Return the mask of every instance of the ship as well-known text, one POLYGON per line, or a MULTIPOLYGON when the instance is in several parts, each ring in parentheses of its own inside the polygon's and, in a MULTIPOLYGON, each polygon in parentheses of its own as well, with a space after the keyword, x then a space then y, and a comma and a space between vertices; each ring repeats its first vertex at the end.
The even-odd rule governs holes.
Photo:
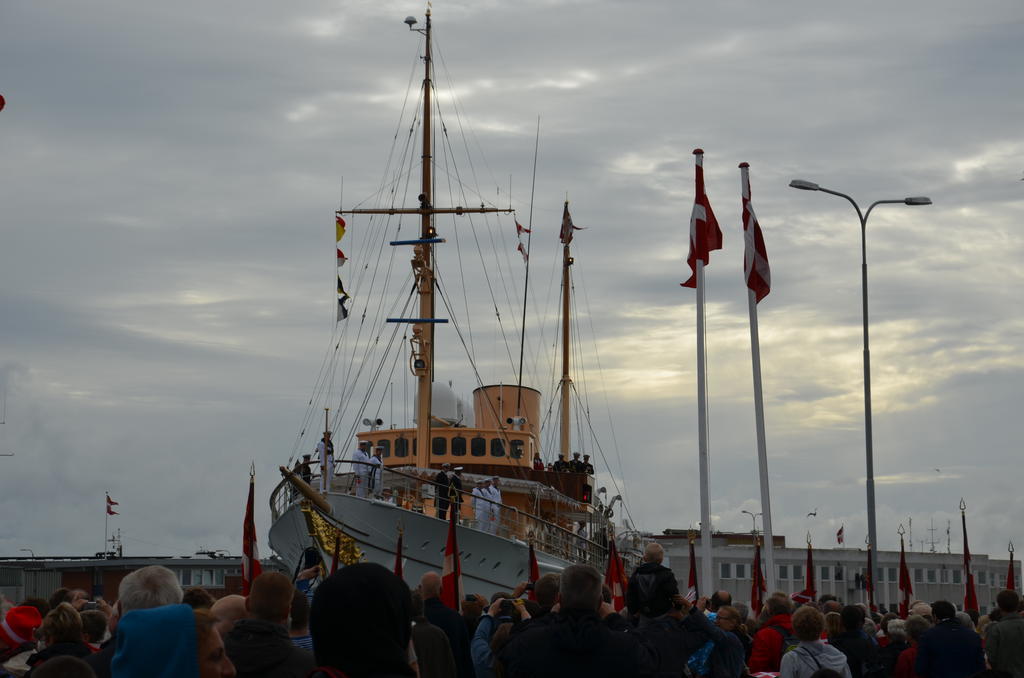
MULTIPOLYGON (((415 382, 415 413, 406 426, 385 426, 381 417, 367 416, 369 397, 344 390, 350 406, 323 407, 321 452, 299 460, 296 448, 270 498, 272 521, 268 543, 288 567, 296 571, 320 563, 324 571, 360 561, 377 563, 398 570, 412 587, 426 571, 442 571, 450 522, 455 521, 464 591, 486 595, 511 590, 530 576, 530 551, 534 551, 539 573, 558 572, 572 563, 589 563, 604 572, 611 540, 616 540, 628 563, 635 555, 635 533, 614 530, 614 504, 622 498, 595 487, 594 466, 573 460, 570 410, 574 391, 570 370, 571 241, 574 230, 566 201, 561 230, 561 375, 551 409, 559 412, 560 425, 555 450, 542 447, 542 392, 522 383, 522 357, 518 377, 507 383, 478 383, 472 392, 472 406, 456 397, 453 390, 435 375, 438 329, 449 321, 438 313, 437 249, 446 243, 438 220, 513 213, 510 205, 438 205, 435 201, 435 87, 432 17, 428 9, 422 28, 413 16, 405 20, 410 30, 421 35, 423 74, 419 106, 419 194, 411 200, 337 210, 340 240, 346 219, 411 220, 417 225, 413 236, 380 243, 411 254, 413 294, 400 315, 383 319, 390 327, 406 330, 408 349, 402 362, 415 382), (325 453, 332 429, 346 426, 345 416, 354 421, 350 437, 334 437, 329 443, 338 447, 333 456, 325 453), (380 464, 375 466, 354 453, 360 443, 380 452, 380 464), (496 479, 501 495, 472 493, 478 482, 496 479), (462 489, 454 488, 449 479, 458 474, 462 489)), ((339 325, 346 323, 348 294, 339 274, 339 325)), ((447 299, 442 298, 445 310, 452 311, 447 299)))

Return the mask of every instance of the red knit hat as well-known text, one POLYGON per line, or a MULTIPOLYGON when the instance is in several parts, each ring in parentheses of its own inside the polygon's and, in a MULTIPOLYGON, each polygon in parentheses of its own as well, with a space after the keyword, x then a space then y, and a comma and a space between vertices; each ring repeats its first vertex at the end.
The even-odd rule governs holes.
POLYGON ((8 646, 15 647, 24 643, 34 642, 34 632, 42 623, 42 618, 37 608, 29 606, 20 606, 9 609, 4 620, 0 622, 0 641, 5 642, 8 646))

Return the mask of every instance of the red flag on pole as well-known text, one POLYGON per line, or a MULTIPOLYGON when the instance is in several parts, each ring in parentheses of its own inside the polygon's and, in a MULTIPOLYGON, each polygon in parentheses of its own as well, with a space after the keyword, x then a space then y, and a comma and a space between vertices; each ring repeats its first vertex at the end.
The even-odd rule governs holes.
POLYGON ((899 577, 898 588, 902 593, 902 599, 899 604, 899 617, 905 620, 909 614, 909 608, 911 596, 913 593, 912 583, 909 571, 906 564, 905 555, 905 550, 902 524, 900 528, 901 545, 899 567, 899 577))
POLYGON ((257 541, 254 520, 254 467, 250 473, 250 482, 243 526, 242 584, 242 595, 248 596, 253 580, 261 574, 261 567, 258 557, 257 541))
POLYGON ((400 578, 404 578, 403 569, 403 536, 404 538, 403 530, 399 527, 396 549, 396 557, 393 571, 396 576, 400 578))
POLYGON ((1015 575, 1013 555, 1014 551, 1012 542, 1009 543, 1009 556, 1010 556, 1005 589, 1015 591, 1015 575))
POLYGON ((771 275, 763 235, 751 205, 751 193, 749 181, 749 164, 744 162, 739 165, 741 169, 742 213, 745 246, 744 261, 744 274, 748 288, 755 292, 757 303, 770 293, 771 275))
POLYGON ((605 584, 611 589, 612 595, 612 605, 616 611, 620 611, 625 605, 625 594, 628 586, 628 582, 621 559, 618 555, 614 539, 609 541, 608 559, 609 557, 605 578, 605 584))
POLYGON ((873 567, 872 548, 869 543, 867 546, 867 568, 865 578, 865 588, 868 598, 869 610, 873 612, 878 610, 874 602, 874 594, 873 575, 874 571, 873 567))
POLYGON ((762 571, 760 541, 755 539, 755 548, 752 577, 751 600, 751 607, 757 616, 760 614, 763 605, 764 595, 767 591, 766 583, 762 571))
POLYGON ((449 528, 442 571, 442 582, 441 601, 448 607, 456 611, 460 611, 460 599, 462 587, 461 574, 461 564, 459 558, 459 551, 457 543, 456 522, 457 510, 450 511, 449 528))
POLYGON ((722 234, 705 191, 702 162, 703 162, 703 151, 695 148, 695 183, 696 189, 694 206, 691 214, 690 231, 690 246, 687 262, 693 273, 689 279, 680 285, 687 287, 696 288, 696 282, 697 260, 702 260, 706 266, 710 260, 710 251, 722 249, 722 234))
POLYGON ((533 544, 531 540, 529 547, 528 578, 528 581, 531 585, 528 592, 528 599, 536 601, 536 594, 533 586, 540 577, 538 564, 533 544))
POLYGON ((521 241, 518 245, 517 249, 523 257, 524 262, 527 262, 529 255, 521 241))
POLYGON ((844 524, 839 529, 836 534, 837 543, 841 545, 844 544, 844 524))
POLYGON ((517 232, 517 236, 523 233, 532 233, 532 230, 523 226, 517 221, 515 221, 517 232))
POLYGON ((113 510, 112 507, 120 504, 110 498, 109 494, 106 494, 106 515, 119 515, 119 512, 113 510))
POLYGON ((689 562, 688 589, 686 595, 686 599, 692 603, 696 601, 699 595, 695 549, 694 544, 694 539, 690 536, 689 543, 689 562))
POLYGON ((336 530, 333 550, 332 561, 330 569, 330 574, 334 574, 337 570, 339 565, 340 547, 340 532, 336 530))
POLYGON ((966 506, 962 499, 961 504, 961 508, 963 535, 963 550, 965 589, 964 608, 965 611, 974 610, 978 612, 979 608, 975 588, 973 575, 970 568, 971 557, 969 552, 965 512, 966 506))
POLYGON ((810 539, 808 539, 807 548, 806 568, 805 579, 805 587, 802 591, 795 593, 791 596, 794 601, 800 603, 813 602, 816 598, 816 592, 812 548, 810 539))

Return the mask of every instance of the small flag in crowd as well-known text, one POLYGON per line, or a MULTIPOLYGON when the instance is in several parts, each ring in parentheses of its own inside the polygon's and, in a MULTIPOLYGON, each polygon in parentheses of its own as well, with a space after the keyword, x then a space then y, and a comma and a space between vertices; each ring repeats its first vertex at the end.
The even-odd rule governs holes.
POLYGON ((872 612, 877 611, 877 607, 874 602, 873 566, 872 548, 870 542, 867 545, 867 568, 864 577, 864 587, 868 595, 869 608, 872 612))
POLYGON ((791 596, 793 600, 799 603, 805 603, 814 601, 817 596, 815 583, 813 559, 812 548, 810 539, 808 537, 805 579, 805 587, 802 591, 795 593, 791 596))
POLYGON ((582 227, 577 227, 573 224, 571 216, 568 209, 568 201, 565 201, 564 206, 562 224, 560 234, 560 241, 566 245, 570 244, 572 239, 574 230, 582 230, 582 227))
POLYGON ((540 577, 539 570, 539 566, 537 561, 532 540, 529 545, 529 550, 528 555, 529 559, 528 566, 528 581, 530 585, 528 593, 528 599, 536 601, 536 594, 534 589, 534 585, 540 577))
POLYGON ((691 537, 689 540, 689 562, 688 589, 685 597, 689 602, 694 603, 698 599, 699 595, 694 539, 691 537))
POLYGON ((442 584, 441 601, 452 610, 459 611, 461 598, 462 587, 461 564, 459 558, 459 551, 457 543, 456 524, 458 511, 450 510, 449 528, 442 571, 442 584))
POLYGON ((751 607, 755 613, 759 615, 763 606, 764 595, 767 591, 767 586, 763 573, 761 563, 761 554, 760 541, 755 541, 755 549, 752 578, 751 601, 751 607))
POLYGON ((625 605, 625 594, 628 586, 628 582, 622 562, 617 552, 617 548, 613 538, 609 542, 608 556, 609 558, 605 576, 605 583, 611 591, 612 599, 612 605, 616 611, 620 611, 625 605))
POLYGON ((393 571, 396 576, 403 579, 403 531, 400 525, 398 531, 398 538, 396 548, 396 557, 393 571))
POLYGON ((965 512, 966 506, 962 499, 961 504, 961 509, 963 533, 963 554, 965 586, 964 611, 974 610, 978 611, 979 609, 975 587, 974 577, 970 569, 971 559, 968 543, 965 512))
POLYGON ((113 506, 119 505, 119 502, 113 501, 109 495, 110 494, 106 494, 106 511, 107 515, 119 515, 119 512, 113 510, 113 506))
POLYGON ((844 544, 844 524, 839 529, 836 534, 837 543, 841 545, 844 544))
POLYGON ((262 573, 256 541, 256 530, 254 522, 254 467, 250 473, 250 482, 243 526, 242 584, 242 595, 249 595, 252 582, 262 573))
POLYGON ((760 302, 770 292, 771 276, 763 235, 751 205, 751 193, 749 181, 749 164, 745 162, 740 164, 744 237, 745 246, 744 259, 744 273, 748 288, 755 292, 756 302, 760 302))
POLYGON ((900 552, 898 586, 898 590, 902 592, 902 598, 898 606, 900 618, 906 619, 909 614, 909 605, 913 590, 910 574, 906 564, 905 553, 905 548, 903 534, 903 526, 900 525, 901 548, 900 552))
POLYGON ((697 261, 702 260, 706 266, 710 260, 710 251, 722 249, 722 234, 705 191, 703 172, 703 151, 695 148, 695 201, 691 215, 690 230, 690 246, 687 262, 692 272, 691 277, 680 285, 687 287, 696 288, 696 281, 697 261))

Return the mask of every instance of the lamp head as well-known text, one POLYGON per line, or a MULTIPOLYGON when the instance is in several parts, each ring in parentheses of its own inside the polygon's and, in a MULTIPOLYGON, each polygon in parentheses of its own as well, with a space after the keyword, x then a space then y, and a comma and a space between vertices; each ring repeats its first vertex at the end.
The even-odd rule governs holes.
POLYGON ((906 197, 903 201, 905 205, 911 206, 930 205, 932 204, 932 200, 928 197, 922 196, 914 196, 910 197, 906 197))
POLYGON ((417 23, 417 19, 415 17, 411 16, 407 16, 404 21, 409 27, 411 30, 416 23, 417 23))
POLYGON ((800 179, 794 179, 789 184, 790 187, 802 190, 818 191, 821 187, 816 183, 800 179))

